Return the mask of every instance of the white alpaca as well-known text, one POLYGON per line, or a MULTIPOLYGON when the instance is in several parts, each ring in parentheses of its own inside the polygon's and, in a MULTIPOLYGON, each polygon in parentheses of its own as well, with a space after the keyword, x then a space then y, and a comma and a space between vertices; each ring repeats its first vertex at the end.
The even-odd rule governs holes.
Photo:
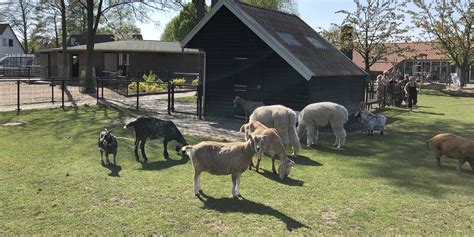
POLYGON ((294 111, 284 106, 280 105, 273 105, 269 106, 263 106, 256 108, 254 112, 250 115, 249 121, 257 121, 270 128, 275 128, 277 131, 286 150, 289 143, 291 143, 293 151, 293 155, 297 155, 300 149, 300 145, 298 137, 296 131, 296 121, 297 117, 294 111))
POLYGON ((299 120, 299 124, 297 130, 298 136, 301 138, 306 130, 307 134, 307 145, 309 146, 316 143, 319 134, 318 129, 321 126, 326 126, 330 124, 334 133, 336 137, 335 144, 333 144, 339 148, 345 144, 346 132, 344 128, 344 124, 348 121, 348 112, 344 106, 335 103, 329 102, 321 102, 308 105, 300 112, 298 122, 299 120))

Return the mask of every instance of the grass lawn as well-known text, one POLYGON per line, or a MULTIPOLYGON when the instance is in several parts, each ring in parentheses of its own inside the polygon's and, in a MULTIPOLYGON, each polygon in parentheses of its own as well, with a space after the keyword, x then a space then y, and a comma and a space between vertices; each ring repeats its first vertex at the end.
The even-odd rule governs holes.
MULTIPOLYGON (((287 180, 281 181, 267 171, 271 169, 270 159, 262 159, 263 172, 248 171, 243 174, 241 185, 242 200, 232 200, 230 176, 214 176, 202 174, 202 187, 208 198, 200 199, 194 196, 192 180, 193 170, 190 160, 170 151, 172 161, 163 160, 161 141, 147 142, 149 163, 138 163, 133 157, 133 141, 119 139, 118 166, 105 167, 100 164, 97 137, 102 127, 113 127, 115 136, 133 138, 133 129, 122 130, 123 119, 138 115, 133 111, 113 108, 83 107, 78 109, 23 111, 19 117, 12 113, 0 113, 0 122, 25 121, 23 126, 0 127, 0 234, 138 234, 237 235, 299 235, 334 234, 357 235, 405 234, 456 234, 472 235, 474 231, 474 178, 467 163, 462 174, 456 171, 456 161, 444 159, 442 168, 436 167, 433 153, 427 149, 425 141, 439 132, 450 132, 474 139, 474 98, 462 98, 448 97, 438 92, 425 90, 419 101, 419 107, 410 112, 405 109, 390 108, 383 111, 389 122, 386 135, 369 137, 362 134, 349 134, 346 147, 339 151, 331 146, 334 139, 333 134, 320 134, 320 144, 310 148, 304 147, 300 155, 292 158, 297 164, 287 180)), ((204 138, 186 136, 189 143, 194 144, 204 138)), ((168 146, 173 152, 174 142, 168 146)))

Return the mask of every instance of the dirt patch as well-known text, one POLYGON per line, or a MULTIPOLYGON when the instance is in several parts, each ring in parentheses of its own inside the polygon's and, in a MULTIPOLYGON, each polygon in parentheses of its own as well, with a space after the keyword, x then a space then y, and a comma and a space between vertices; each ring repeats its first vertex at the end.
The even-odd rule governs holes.
POLYGON ((325 224, 331 226, 335 225, 337 222, 339 214, 334 212, 330 210, 328 211, 322 213, 322 218, 325 224))
POLYGON ((13 121, 9 122, 5 122, 7 123, 0 122, 0 127, 14 126, 18 126, 26 124, 26 122, 20 121, 13 121))

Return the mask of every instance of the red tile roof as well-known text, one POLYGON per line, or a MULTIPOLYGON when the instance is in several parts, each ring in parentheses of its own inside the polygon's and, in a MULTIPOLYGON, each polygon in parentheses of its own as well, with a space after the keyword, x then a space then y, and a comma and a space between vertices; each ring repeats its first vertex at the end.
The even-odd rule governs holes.
MULTIPOLYGON (((382 71, 389 70, 395 65, 407 59, 412 59, 421 54, 426 54, 426 60, 445 60, 446 58, 439 50, 434 47, 433 43, 427 42, 418 42, 416 43, 400 43, 396 44, 401 48, 409 48, 410 50, 399 55, 395 54, 389 55, 386 59, 380 60, 376 62, 371 66, 370 71, 382 71)), ((360 54, 354 51, 353 54, 353 60, 359 67, 364 68, 364 60, 360 54)))

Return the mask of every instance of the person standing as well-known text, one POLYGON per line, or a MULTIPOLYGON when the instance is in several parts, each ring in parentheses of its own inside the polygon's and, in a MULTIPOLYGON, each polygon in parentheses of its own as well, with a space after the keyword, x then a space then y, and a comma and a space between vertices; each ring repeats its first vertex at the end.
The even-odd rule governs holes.
POLYGON ((417 103, 417 89, 418 85, 417 84, 414 76, 410 76, 409 79, 408 83, 405 86, 404 90, 407 95, 408 101, 408 106, 410 109, 411 110, 413 106, 415 106, 417 103))

